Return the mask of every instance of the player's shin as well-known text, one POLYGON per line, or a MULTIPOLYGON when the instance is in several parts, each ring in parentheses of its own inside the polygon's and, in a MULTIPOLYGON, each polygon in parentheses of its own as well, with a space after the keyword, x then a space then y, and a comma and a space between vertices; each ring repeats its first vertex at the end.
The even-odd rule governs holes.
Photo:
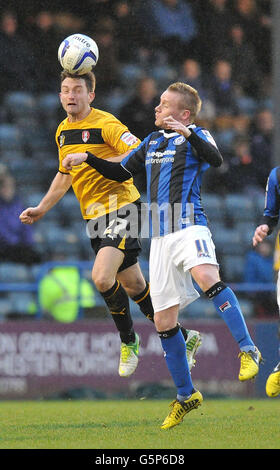
POLYGON ((167 331, 158 332, 161 342, 167 366, 177 389, 177 398, 179 401, 184 400, 192 394, 194 388, 193 386, 186 355, 186 346, 184 338, 179 326, 177 324, 176 327, 167 331))
POLYGON ((221 281, 214 285, 204 293, 212 300, 218 314, 221 316, 227 325, 233 337, 236 341, 241 349, 254 349, 254 344, 248 330, 237 298, 232 290, 221 281))
POLYGON ((154 320, 154 311, 150 295, 150 285, 146 280, 146 285, 144 290, 141 293, 136 296, 132 297, 132 299, 139 307, 141 311, 147 318, 153 322, 154 320))
POLYGON ((133 328, 133 324, 130 312, 129 305, 129 299, 126 292, 118 280, 117 279, 115 283, 111 288, 105 292, 101 292, 105 302, 109 309, 116 326, 120 334, 121 342, 127 344, 135 341, 135 333, 133 328))

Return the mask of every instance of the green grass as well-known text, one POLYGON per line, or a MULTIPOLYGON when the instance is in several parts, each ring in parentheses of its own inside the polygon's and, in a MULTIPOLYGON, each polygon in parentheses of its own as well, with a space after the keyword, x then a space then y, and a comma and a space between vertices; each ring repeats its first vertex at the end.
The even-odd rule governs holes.
POLYGON ((182 424, 170 430, 161 430, 160 425, 167 413, 169 402, 165 400, 81 401, 39 401, 19 402, 8 401, 0 402, 1 429, 0 436, 0 449, 280 449, 280 399, 249 400, 222 400, 206 399, 201 407, 187 415, 182 424))

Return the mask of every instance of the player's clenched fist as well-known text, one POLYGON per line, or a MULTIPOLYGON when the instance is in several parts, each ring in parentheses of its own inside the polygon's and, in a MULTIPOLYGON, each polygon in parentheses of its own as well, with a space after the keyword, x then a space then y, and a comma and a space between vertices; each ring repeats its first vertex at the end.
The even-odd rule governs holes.
POLYGON ((63 159, 62 164, 65 169, 70 170, 71 170, 73 166, 75 166, 79 165, 85 161, 87 159, 88 155, 85 153, 72 153, 74 154, 69 154, 63 159))
POLYGON ((37 207, 31 207, 26 209, 20 214, 19 218, 23 224, 32 224, 41 218, 44 214, 42 210, 41 210, 37 207))
POLYGON ((262 242, 267 235, 269 230, 269 226, 267 224, 263 224, 259 226, 256 229, 252 241, 253 239, 253 246, 257 246, 257 244, 262 242))

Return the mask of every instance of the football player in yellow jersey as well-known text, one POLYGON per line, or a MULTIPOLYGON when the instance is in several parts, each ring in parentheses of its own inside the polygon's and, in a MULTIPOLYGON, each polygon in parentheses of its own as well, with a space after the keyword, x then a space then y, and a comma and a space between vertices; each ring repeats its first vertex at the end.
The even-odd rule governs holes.
MULTIPOLYGON (((147 318, 153 321, 153 310, 149 290, 149 285, 144 278, 137 260, 141 248, 138 236, 140 229, 140 211, 139 194, 131 179, 123 183, 119 183, 106 179, 90 166, 84 163, 68 171, 62 165, 62 160, 70 153, 90 151, 102 158, 107 159, 116 155, 113 160, 118 162, 118 154, 123 156, 140 143, 139 139, 131 134, 127 127, 111 114, 91 107, 95 94, 95 75, 91 73, 79 76, 63 71, 61 75, 61 86, 60 99, 67 116, 58 126, 56 135, 59 157, 59 169, 46 194, 36 207, 25 209, 20 216, 22 223, 31 224, 44 216, 64 195, 68 190, 72 186, 80 205, 83 218, 88 222, 87 227, 96 256, 92 271, 92 279, 105 301, 111 313, 121 338, 121 353, 119 371, 120 376, 130 376, 138 365, 139 337, 134 330, 129 308, 129 296, 135 301, 147 318), (131 236, 128 218, 131 213, 135 213, 136 207, 136 218, 132 223, 136 225, 138 232, 136 236, 131 236)), ((190 360, 194 362, 193 357, 198 345, 192 348, 190 360)), ((188 332, 181 326, 186 342, 188 332)))
POLYGON ((36 207, 25 209, 19 217, 24 224, 30 224, 42 218, 64 195, 68 190, 72 186, 80 205, 83 218, 90 222, 87 233, 95 232, 95 237, 90 240, 96 256, 92 272, 92 278, 97 288, 101 293, 111 313, 120 334, 121 342, 121 356, 118 374, 125 376, 132 374, 137 366, 139 349, 139 338, 134 330, 129 308, 129 296, 136 301, 145 315, 153 317, 153 311, 149 291, 149 285, 144 278, 137 260, 141 247, 138 237, 126 236, 126 229, 117 230, 119 225, 126 226, 118 223, 120 219, 125 221, 124 208, 136 203, 140 196, 131 178, 125 185, 107 180, 86 164, 80 166, 72 171, 67 172, 61 165, 62 160, 69 151, 76 152, 83 150, 93 151, 103 158, 107 158, 115 154, 123 154, 138 145, 140 141, 129 132, 128 128, 112 115, 91 107, 95 94, 95 77, 92 72, 82 76, 72 75, 64 71, 61 75, 61 86, 60 99, 67 116, 58 127, 56 134, 59 157, 59 169, 46 194, 36 207), (98 224, 104 230, 96 234, 97 225, 91 225, 93 220, 104 222, 98 224), (118 214, 118 209, 122 209, 122 215, 118 214), (107 218, 111 215, 109 227, 107 218))

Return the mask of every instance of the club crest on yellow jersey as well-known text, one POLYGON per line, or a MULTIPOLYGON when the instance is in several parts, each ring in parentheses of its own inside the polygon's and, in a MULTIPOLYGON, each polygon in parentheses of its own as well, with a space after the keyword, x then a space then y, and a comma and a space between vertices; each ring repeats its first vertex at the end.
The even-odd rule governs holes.
POLYGON ((63 134, 62 133, 59 137, 59 145, 61 148, 64 144, 65 140, 65 135, 63 134))
POLYGON ((86 130, 82 132, 82 139, 85 144, 89 139, 90 137, 90 132, 87 130, 86 130))

